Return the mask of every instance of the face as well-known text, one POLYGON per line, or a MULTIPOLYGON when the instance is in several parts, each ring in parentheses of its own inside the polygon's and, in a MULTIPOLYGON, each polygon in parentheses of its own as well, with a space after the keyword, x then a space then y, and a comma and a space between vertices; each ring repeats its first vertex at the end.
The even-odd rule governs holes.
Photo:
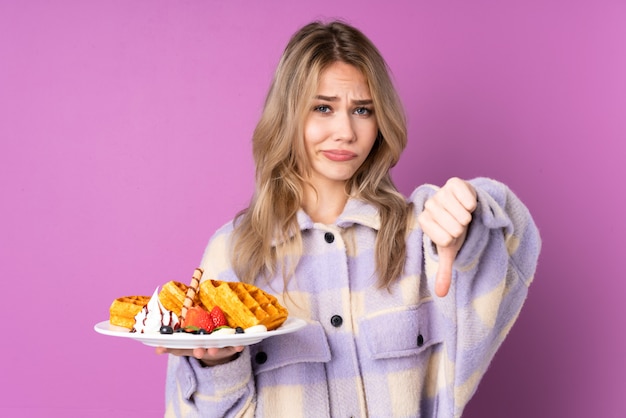
POLYGON ((366 159, 377 137, 378 129, 370 91, 365 77, 355 66, 336 61, 322 73, 317 91, 310 105, 310 109, 304 124, 304 142, 312 171, 310 180, 316 188, 342 186, 351 178, 366 159))

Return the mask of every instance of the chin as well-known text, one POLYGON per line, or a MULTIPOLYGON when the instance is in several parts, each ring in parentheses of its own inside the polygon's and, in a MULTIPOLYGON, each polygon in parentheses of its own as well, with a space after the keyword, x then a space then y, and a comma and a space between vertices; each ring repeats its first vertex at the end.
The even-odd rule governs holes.
POLYGON ((331 180, 337 182, 346 182, 351 179, 354 173, 350 173, 348 174, 344 174, 333 176, 326 176, 331 180))

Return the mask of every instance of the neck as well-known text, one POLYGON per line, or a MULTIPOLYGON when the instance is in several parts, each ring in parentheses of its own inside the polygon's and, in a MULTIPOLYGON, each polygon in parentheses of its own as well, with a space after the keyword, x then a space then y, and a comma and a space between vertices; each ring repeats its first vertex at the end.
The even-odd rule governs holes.
POLYGON ((302 205, 304 210, 314 222, 329 224, 333 224, 343 211, 347 201, 348 197, 345 191, 345 184, 341 182, 323 186, 316 185, 315 189, 311 186, 306 186, 302 205))

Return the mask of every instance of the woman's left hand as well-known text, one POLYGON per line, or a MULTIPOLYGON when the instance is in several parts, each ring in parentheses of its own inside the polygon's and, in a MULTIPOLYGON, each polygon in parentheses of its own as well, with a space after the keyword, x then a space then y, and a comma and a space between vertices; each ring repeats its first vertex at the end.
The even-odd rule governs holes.
POLYGON ((418 216, 418 221, 424 232, 436 246, 439 260, 439 264, 435 284, 435 293, 441 297, 447 295, 451 283, 453 262, 464 242, 473 212, 477 206, 477 198, 476 191, 470 183, 458 178, 452 178, 430 198, 426 201, 424 211, 418 216))
POLYGON ((213 348, 178 349, 171 349, 163 347, 156 347, 155 352, 160 355, 163 354, 170 354, 180 356, 194 357, 200 361, 204 366, 209 367, 227 363, 236 358, 238 354, 244 349, 244 346, 233 346, 235 347, 213 348))

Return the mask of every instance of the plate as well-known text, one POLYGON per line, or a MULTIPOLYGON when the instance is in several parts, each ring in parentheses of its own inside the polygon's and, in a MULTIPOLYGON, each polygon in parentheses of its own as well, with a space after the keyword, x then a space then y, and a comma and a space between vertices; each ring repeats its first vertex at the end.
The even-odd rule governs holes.
POLYGON ((285 334, 292 333, 301 329, 308 324, 302 319, 289 317, 280 327, 275 330, 257 333, 222 335, 197 335, 186 333, 163 334, 155 333, 131 333, 128 329, 110 324, 108 320, 97 323, 94 327, 95 331, 104 335, 133 339, 141 342, 146 345, 154 347, 161 346, 161 347, 181 349, 206 348, 215 347, 220 348, 230 346, 246 346, 255 344, 269 337, 285 334))

